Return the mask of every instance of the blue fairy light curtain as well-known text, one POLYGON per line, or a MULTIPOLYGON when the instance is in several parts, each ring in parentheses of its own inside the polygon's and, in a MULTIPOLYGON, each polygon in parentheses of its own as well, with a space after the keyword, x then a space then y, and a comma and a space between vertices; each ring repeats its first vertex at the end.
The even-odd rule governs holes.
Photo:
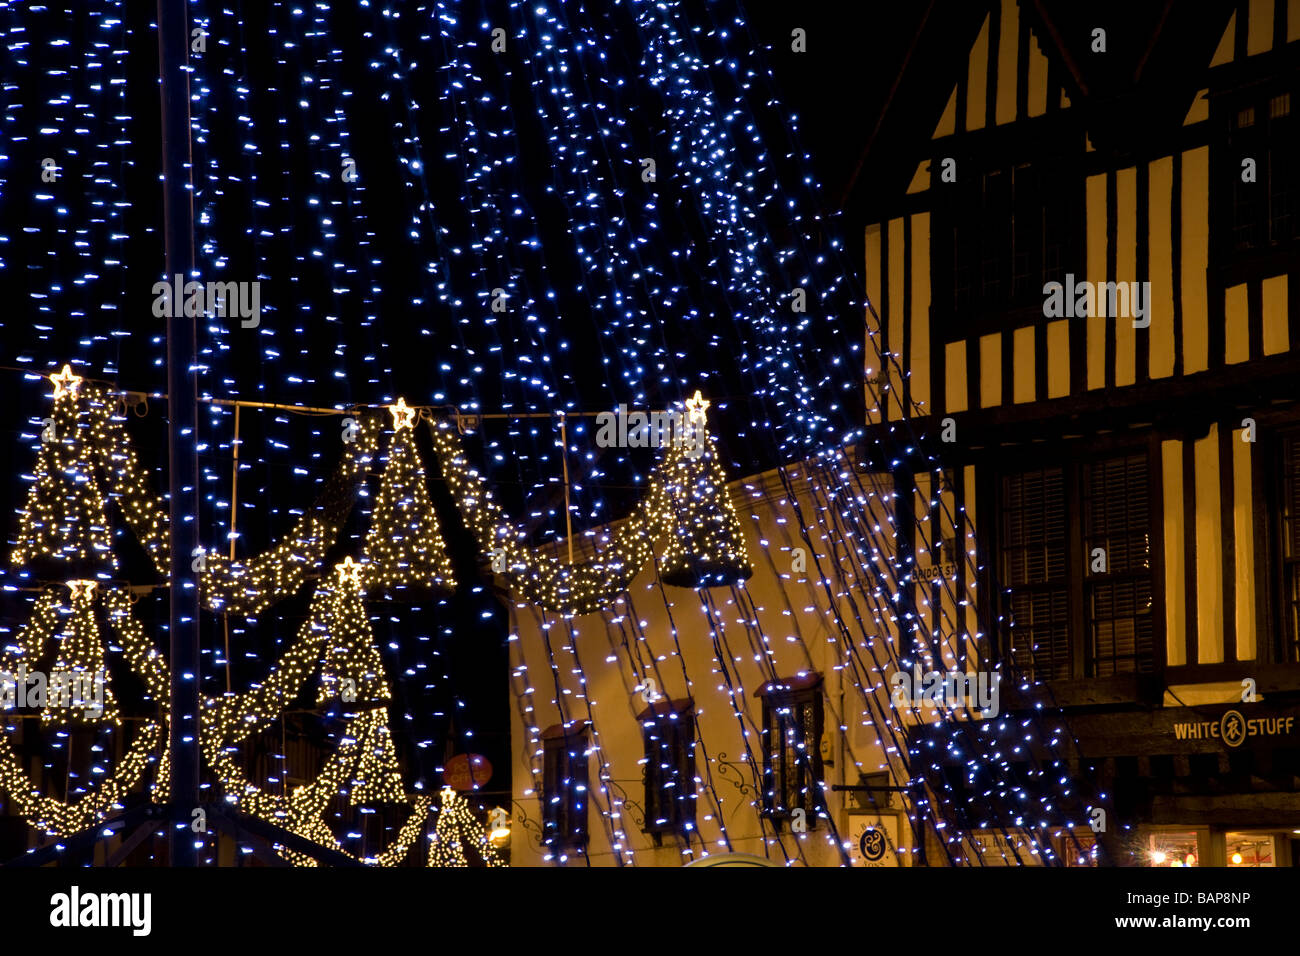
MULTIPOLYGON (((929 744, 966 761, 967 780, 953 781, 906 733, 928 715, 890 700, 885 672, 957 665, 984 641, 966 611, 978 569, 969 520, 912 417, 864 437, 863 370, 901 382, 897 356, 880 349, 876 318, 820 199, 755 37, 735 4, 622 0, 606 3, 331 0, 234 4, 194 0, 191 80, 196 257, 200 277, 233 293, 200 309, 202 529, 201 578, 206 611, 204 756, 221 789, 243 809, 366 862, 398 864, 434 827, 439 859, 466 808, 434 793, 443 753, 472 748, 474 728, 493 718, 467 679, 465 620, 505 640, 527 617, 549 636, 545 661, 506 660, 526 725, 539 702, 592 729, 594 806, 621 863, 634 863, 599 704, 528 679, 530 666, 586 675, 576 637, 598 627, 615 643, 610 655, 638 686, 671 678, 732 710, 743 741, 758 739, 746 690, 721 663, 772 641, 744 581, 783 548, 804 547, 824 592, 817 635, 791 632, 792 645, 831 640, 851 695, 830 723, 868 722, 918 839, 931 838, 951 863, 984 862, 970 832, 1002 825, 977 818, 970 795, 995 808, 1023 807, 1015 839, 1051 858, 1047 823, 1096 801, 1060 780, 1078 750, 1049 705, 1024 722, 940 720, 929 744), (620 406, 680 410, 697 388, 711 399, 700 453, 605 448, 590 427, 590 413, 620 406), (290 788, 288 766, 252 780, 242 752, 296 705, 320 720, 328 757, 314 781, 290 788), (684 613, 668 596, 674 585, 695 592, 721 676, 687 674, 679 648, 651 654, 638 605, 684 613), (346 811, 377 802, 401 807, 376 847, 337 834, 346 811), (916 542, 961 541, 953 573, 918 588, 916 542), (782 509, 786 541, 745 545, 764 500, 782 509), (737 494, 728 482, 766 470, 779 489, 737 494), (860 468, 862 458, 911 468, 912 485, 860 468), (505 608, 490 585, 497 573, 520 601, 505 608), (654 589, 628 591, 636 572, 653 566, 654 589)), ((150 318, 157 264, 154 34, 122 2, 0 7, 0 29, 15 71, 0 135, 0 281, 27 313, 3 318, 13 403, 32 417, 14 441, 38 446, 12 546, 5 653, 30 659, 60 652, 93 670, 107 622, 148 691, 141 718, 101 732, 121 735, 116 769, 73 783, 57 806, 33 794, 0 734, 0 785, 38 827, 63 834, 101 820, 149 775, 165 790, 165 686, 157 627, 167 565, 162 463, 161 324, 150 318)), ((702 799, 722 821, 716 746, 701 736, 702 799)), ((762 789, 761 753, 728 755, 755 795, 762 789)), ((765 828, 767 852, 797 862, 806 843, 765 828)), ((689 841, 691 855, 728 848, 725 821, 719 842, 689 841)), ((1037 688, 999 663, 1008 687, 1037 688)), ((843 853, 833 822, 823 838, 843 853)))

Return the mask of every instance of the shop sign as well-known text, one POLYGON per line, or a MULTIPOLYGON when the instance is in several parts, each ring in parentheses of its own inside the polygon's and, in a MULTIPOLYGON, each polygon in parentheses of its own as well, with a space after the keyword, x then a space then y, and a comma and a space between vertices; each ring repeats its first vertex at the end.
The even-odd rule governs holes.
POLYGON ((1219 739, 1226 747, 1237 748, 1250 739, 1288 737, 1294 733, 1295 716, 1280 716, 1248 718, 1236 709, 1228 709, 1216 720, 1177 722, 1173 723, 1173 732, 1176 740, 1196 740, 1219 739))
POLYGON ((892 814, 869 815, 849 814, 850 856, 852 865, 860 867, 900 867, 898 847, 898 817, 892 814))

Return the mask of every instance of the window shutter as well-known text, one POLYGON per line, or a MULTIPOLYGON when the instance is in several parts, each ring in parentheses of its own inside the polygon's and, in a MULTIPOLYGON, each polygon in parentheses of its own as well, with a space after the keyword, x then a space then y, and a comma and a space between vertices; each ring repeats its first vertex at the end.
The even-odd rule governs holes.
POLYGON ((1003 481, 1003 518, 1002 563, 1003 585, 1011 590, 1008 638, 1011 658, 1017 668, 1049 681, 1070 677, 1068 584, 1066 561, 1066 511, 1064 473, 1058 467, 1008 476, 1003 481))
POLYGON ((1084 511, 1086 584, 1085 610, 1091 637, 1090 657, 1092 676, 1102 677, 1124 672, 1151 672, 1154 668, 1154 632, 1152 583, 1150 569, 1150 509, 1147 460, 1145 454, 1105 459, 1086 466, 1084 511), (1105 572, 1093 571, 1093 555, 1098 548, 1105 552, 1105 572))

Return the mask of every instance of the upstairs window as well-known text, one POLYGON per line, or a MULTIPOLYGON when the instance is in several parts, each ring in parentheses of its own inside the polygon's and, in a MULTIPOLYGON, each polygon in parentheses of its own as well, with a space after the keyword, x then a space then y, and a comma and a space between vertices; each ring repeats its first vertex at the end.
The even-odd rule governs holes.
POLYGON ((1294 432, 1283 437, 1281 452, 1280 518, 1282 569, 1282 625, 1283 645, 1279 657, 1281 661, 1289 663, 1300 662, 1300 432, 1294 432))
POLYGON ((665 833, 687 837, 695 830, 697 801, 695 755, 696 739, 693 701, 687 699, 678 701, 657 701, 644 710, 639 716, 642 727, 644 749, 645 813, 644 829, 660 843, 665 833))
POLYGON ((1003 596, 1003 646, 1016 669, 1039 680, 1065 680, 1150 672, 1155 666, 1150 485, 1147 454, 1143 452, 1004 474, 1000 480, 998 566, 1003 596))
MULTIPOLYGON (((1082 232, 1083 205, 1081 179, 1056 170, 1050 174, 1038 165, 1023 164, 967 174, 937 193, 931 236, 936 314, 954 334, 963 334, 972 320, 1000 318, 1004 313, 1035 309, 1041 315, 1045 283, 1064 282, 1067 271, 1079 274, 1076 234, 1082 232)), ((972 160, 964 161, 969 171, 972 160)))
POLYGON ((1151 561, 1149 481, 1146 455, 1137 455, 1105 459, 1084 466, 1084 548, 1088 571, 1084 591, 1086 621, 1090 642, 1087 658, 1091 665, 1089 676, 1104 677, 1127 672, 1147 672, 1153 670, 1154 633, 1151 561))
POLYGON ((817 817, 824 807, 822 791, 823 769, 820 747, 823 730, 823 704, 820 675, 810 675, 805 677, 771 682, 757 692, 762 701, 763 809, 765 815, 776 821, 788 821, 794 818, 794 811, 801 809, 809 830, 815 827, 817 817))
POLYGON ((1230 255, 1268 250, 1291 244, 1300 234, 1300 216, 1296 207, 1300 190, 1300 146, 1293 91, 1275 89, 1255 90, 1233 98, 1227 108, 1227 147, 1222 156, 1222 181, 1231 183, 1219 209, 1219 221, 1226 226, 1226 252, 1230 255), (1253 181, 1244 181, 1245 163, 1253 160, 1253 181))
POLYGON ((1067 563, 1065 480, 1062 468, 1052 468, 1005 476, 1002 485, 1002 581, 1010 591, 1011 633, 1011 657, 1018 669, 1043 680, 1067 679, 1071 674, 1072 654, 1069 641, 1069 585, 1067 563))

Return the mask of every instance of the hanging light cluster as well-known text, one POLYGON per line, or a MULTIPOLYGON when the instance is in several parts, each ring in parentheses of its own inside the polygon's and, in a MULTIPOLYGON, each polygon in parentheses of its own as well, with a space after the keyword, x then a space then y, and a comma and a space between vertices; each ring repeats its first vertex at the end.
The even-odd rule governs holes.
POLYGON ((698 394, 686 403, 691 441, 672 442, 651 477, 646 494, 632 514, 592 538, 597 554, 591 560, 569 564, 557 560, 526 544, 527 533, 511 524, 477 470, 469 465, 450 422, 431 423, 434 445, 442 470, 465 523, 474 532, 493 569, 506 574, 530 602, 562 614, 582 614, 612 605, 653 556, 656 540, 668 540, 660 573, 666 584, 694 588, 733 583, 752 575, 739 522, 727 495, 727 482, 706 424, 705 411, 709 403, 698 394))
POLYGON ((686 402, 688 426, 692 435, 692 445, 673 445, 659 477, 663 487, 662 499, 669 516, 662 520, 669 530, 666 548, 659 562, 659 574, 664 583, 680 587, 699 588, 731 584, 752 576, 739 520, 727 492, 727 480, 705 420, 705 411, 710 404, 698 392, 686 402))
MULTIPOLYGON (((60 800, 35 787, 27 775, 22 758, 13 750, 9 734, 0 734, 0 786, 18 811, 36 828, 59 837, 87 828, 124 808, 126 795, 141 781, 149 764, 158 761, 164 739, 169 677, 162 658, 131 615, 128 592, 117 588, 96 589, 90 582, 70 582, 71 608, 58 598, 58 588, 47 588, 38 600, 32 617, 15 644, 0 651, 0 668, 11 674, 23 674, 45 654, 46 645, 56 637, 60 616, 71 616, 74 639, 62 641, 54 674, 95 673, 103 666, 104 650, 94 611, 97 593, 107 621, 115 633, 128 667, 143 679, 148 697, 159 709, 159 716, 136 727, 127 750, 110 774, 97 769, 94 789, 82 789, 76 799, 60 800)), ((93 721, 81 705, 52 707, 48 696, 43 717, 46 722, 76 720, 98 724, 115 733, 122 723, 105 685, 102 715, 93 721)))
POLYGON ((234 562, 217 553, 206 554, 199 584, 205 603, 211 611, 254 615, 297 591, 320 566, 328 549, 336 542, 376 453, 381 427, 379 416, 360 414, 354 441, 346 443, 343 457, 314 506, 297 521, 292 531, 269 549, 244 562, 234 562))
MULTIPOLYGON (((85 382, 67 367, 53 377, 55 406, 53 420, 46 420, 35 478, 20 516, 19 540, 11 559, 20 566, 40 559, 61 561, 70 577, 90 578, 117 568, 110 544, 105 501, 113 501, 162 577, 169 577, 169 523, 163 500, 152 490, 149 472, 143 468, 120 418, 112 414, 117 403, 107 386, 85 382)), ((368 469, 375 458, 382 423, 376 415, 359 415, 354 440, 345 444, 342 459, 319 502, 301 518, 289 534, 266 551, 244 562, 234 562, 214 552, 195 556, 200 566, 200 586, 206 607, 215 612, 255 614, 299 589, 335 542, 368 469)))
MULTIPOLYGON (((400 401, 392 407, 393 429, 362 559, 345 558, 315 589, 307 622, 264 682, 245 692, 207 701, 201 720, 201 745, 230 802, 327 846, 339 846, 324 823, 325 808, 335 795, 346 794, 352 805, 406 802, 389 722, 391 692, 363 604, 367 594, 411 584, 448 589, 455 581, 415 442, 416 410, 400 401), (286 798, 266 791, 246 778, 236 762, 240 743, 278 718, 316 672, 321 674, 317 701, 345 716, 337 747, 316 779, 286 798)), ((704 419, 705 403, 697 396, 688 406, 701 446, 669 448, 636 512, 606 535, 606 551, 588 564, 563 565, 526 548, 458 449, 446 423, 433 425, 434 448, 462 513, 489 551, 508 545, 507 566, 526 591, 555 606, 576 610, 609 604, 653 555, 653 541, 666 535, 674 583, 697 587, 749 576, 743 541, 704 419)), ((101 557, 111 567, 106 501, 113 500, 161 572, 167 568, 167 518, 104 387, 85 383, 65 367, 55 382, 54 430, 42 449, 15 556, 27 560, 40 555, 82 569, 87 558, 101 557)), ((32 792, 19 762, 0 735, 0 784, 35 824, 65 834, 104 817, 155 763, 154 799, 165 799, 170 769, 163 749, 168 679, 162 659, 130 616, 126 592, 91 577, 64 576, 67 604, 47 590, 12 653, 34 662, 58 634, 60 616, 69 620, 55 650, 55 669, 101 676, 102 710, 92 714, 49 705, 44 722, 77 720, 113 728, 122 724, 95 615, 100 605, 117 632, 129 665, 141 675, 161 717, 136 730, 126 756, 95 790, 71 806, 32 792)), ((305 516, 289 536, 246 563, 228 562, 209 554, 200 576, 209 609, 253 613, 296 591, 342 530, 338 501, 349 501, 375 457, 380 430, 377 416, 365 416, 325 496, 334 502, 305 516)), ((455 862, 449 826, 465 833, 473 815, 453 797, 445 802, 432 858, 455 862)), ((400 839, 370 862, 397 862, 417 837, 429 798, 420 797, 400 839)), ((483 859, 491 864, 495 854, 478 827, 483 859)))
POLYGON ((419 585, 447 590, 454 590, 454 576, 436 514, 426 486, 424 470, 414 443, 416 410, 407 406, 403 398, 391 408, 394 429, 365 546, 369 584, 375 587, 389 589, 410 585, 419 585))
POLYGON ((362 604, 363 574, 369 566, 355 564, 350 557, 336 566, 336 579, 329 603, 330 622, 322 664, 317 703, 338 702, 344 712, 350 712, 347 737, 349 742, 355 742, 356 762, 349 788, 349 799, 353 806, 365 803, 401 803, 405 798, 388 720, 387 702, 391 700, 391 692, 384 676, 384 667, 362 604))
POLYGON ((474 815, 467 801, 451 787, 443 787, 434 831, 429 837, 428 867, 468 867, 469 863, 465 850, 471 846, 487 867, 504 866, 503 861, 490 840, 486 827, 474 815))
POLYGON ((47 690, 47 704, 41 715, 44 724, 75 722, 95 725, 104 723, 121 726, 121 717, 108 672, 104 648, 95 619, 94 602, 97 582, 93 580, 71 580, 66 582, 70 591, 71 619, 68 629, 60 639, 50 677, 65 684, 64 693, 55 695, 52 687, 47 690), (88 704, 88 692, 93 706, 88 704))
POLYGON ((54 386, 54 408, 52 417, 44 419, 35 481, 30 485, 25 506, 19 513, 19 540, 10 558, 15 565, 37 564, 58 569, 49 576, 87 578, 113 571, 118 566, 111 547, 105 501, 96 478, 94 449, 106 445, 104 418, 95 414, 93 405, 80 401, 83 379, 73 374, 69 365, 65 365, 61 373, 49 377, 54 386))
MULTIPOLYGON (((327 804, 338 794, 347 793, 350 804, 401 803, 406 800, 388 721, 391 694, 362 603, 368 566, 348 559, 336 565, 333 582, 316 589, 309 616, 294 643, 261 686, 238 696, 214 701, 205 709, 203 735, 204 751, 230 801, 244 811, 279 824, 311 840, 342 850, 322 818, 327 804), (320 674, 317 703, 337 704, 347 719, 337 747, 313 783, 297 788, 287 799, 266 791, 246 779, 237 763, 238 743, 274 722, 317 670, 320 674)), ((286 857, 306 866, 307 857, 283 849, 286 857)), ((415 814, 427 812, 427 798, 416 798, 415 814)), ((405 842, 406 850, 418 837, 419 827, 405 842)), ((392 862, 399 861, 405 849, 392 862)))

